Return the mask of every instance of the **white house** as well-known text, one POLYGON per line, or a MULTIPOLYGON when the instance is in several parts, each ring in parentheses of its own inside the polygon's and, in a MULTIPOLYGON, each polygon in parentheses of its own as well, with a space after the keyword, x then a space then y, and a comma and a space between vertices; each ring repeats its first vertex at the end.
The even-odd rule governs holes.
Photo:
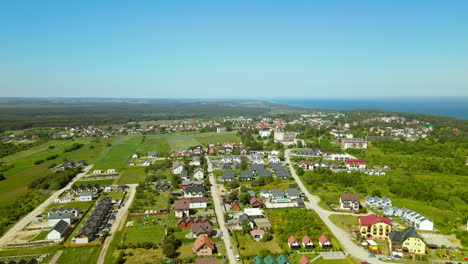
POLYGON ((139 155, 137 153, 133 153, 135 154, 132 154, 131 158, 136 159, 134 158, 139 158, 139 155))
POLYGON ((198 180, 202 180, 204 177, 204 172, 203 168, 196 168, 194 171, 193 177, 198 180))
POLYGON ((90 191, 84 191, 80 193, 79 200, 81 202, 92 201, 93 199, 93 193, 90 191))
POLYGON ((54 227, 57 223, 61 221, 65 221, 66 223, 70 224, 73 217, 73 213, 49 213, 48 220, 48 224, 50 227, 54 227))
POLYGON ((259 130, 259 133, 260 137, 265 138, 265 137, 269 137, 271 135, 271 131, 269 130, 259 130))
POLYGON ((150 166, 151 165, 150 161, 146 160, 144 160, 142 164, 142 166, 150 166))
POLYGON ((102 170, 93 170, 93 174, 102 174, 102 170))
POLYGON ((206 208, 207 206, 207 198, 205 197, 200 197, 196 198, 190 198, 189 201, 189 208, 192 209, 197 209, 206 208))
POLYGON ((109 169, 105 172, 108 174, 116 174, 117 172, 117 170, 115 169, 109 169))
POLYGON ((65 234, 67 230, 69 225, 70 224, 65 221, 61 220, 60 219, 48 233, 46 239, 49 240, 58 240, 62 238, 65 234))
POLYGON ((183 171, 184 167, 184 162, 179 161, 175 161, 175 163, 174 161, 171 169, 173 174, 179 174, 183 171))

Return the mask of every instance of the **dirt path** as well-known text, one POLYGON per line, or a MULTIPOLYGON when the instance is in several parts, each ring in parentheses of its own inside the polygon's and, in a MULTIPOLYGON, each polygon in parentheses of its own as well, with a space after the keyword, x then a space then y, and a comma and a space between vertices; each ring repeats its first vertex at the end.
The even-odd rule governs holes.
POLYGON ((107 237, 103 244, 103 246, 97 261, 98 264, 103 264, 106 256, 107 255, 107 251, 111 242, 115 237, 113 235, 119 228, 123 226, 124 222, 122 222, 126 217, 128 213, 129 208, 133 202, 136 192, 136 188, 139 184, 127 184, 128 187, 129 185, 129 189, 127 193, 128 197, 128 199, 123 203, 126 205, 119 209, 114 222, 109 233, 111 237, 107 237))
POLYGON ((40 205, 20 220, 3 235, 0 239, 0 247, 4 247, 4 246, 14 240, 18 231, 23 229, 31 222, 36 221, 36 216, 42 213, 49 205, 53 204, 54 200, 58 198, 60 194, 68 189, 78 180, 86 174, 88 170, 93 166, 91 164, 84 169, 82 173, 78 174, 73 180, 62 189, 55 192, 47 199, 40 205))
POLYGON ((57 251, 48 263, 49 264, 56 264, 57 261, 63 252, 63 250, 58 250, 60 251, 57 251))

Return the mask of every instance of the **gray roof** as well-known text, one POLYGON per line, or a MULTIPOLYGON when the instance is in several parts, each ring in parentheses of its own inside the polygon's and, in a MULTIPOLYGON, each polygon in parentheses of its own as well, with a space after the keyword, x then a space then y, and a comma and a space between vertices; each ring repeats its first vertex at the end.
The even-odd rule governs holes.
POLYGON ((247 194, 248 192, 251 197, 255 197, 256 195, 254 191, 250 190, 249 191, 248 189, 247 194))
POLYGON ((196 193, 200 192, 204 193, 206 191, 204 187, 196 186, 191 187, 193 186, 189 187, 188 186, 185 190, 186 193, 196 193))
POLYGON ((65 219, 69 218, 70 219, 74 217, 73 213, 49 213, 49 217, 47 218, 52 219, 65 219))
POLYGON ((83 191, 85 192, 81 192, 80 195, 81 196, 91 196, 94 194, 92 192, 88 191, 83 191))
POLYGON ((252 164, 251 167, 252 170, 255 171, 259 171, 264 169, 264 165, 260 164, 252 164))
POLYGON ((298 189, 296 188, 287 188, 285 191, 285 192, 288 197, 295 196, 299 196, 301 195, 298 189))
POLYGON ((276 170, 276 173, 278 177, 283 177, 281 178, 285 177, 283 178, 289 177, 289 174, 287 170, 283 169, 280 169, 276 170))
POLYGON ((149 156, 153 156, 157 155, 157 152, 155 151, 148 151, 147 154, 149 156))
POLYGON ((222 179, 234 179, 235 177, 235 172, 231 171, 224 171, 222 174, 222 179))
POLYGON ((285 196, 284 192, 280 189, 270 189, 270 191, 269 191, 273 197, 283 197, 285 196))
POLYGON ((403 231, 394 231, 390 232, 389 236, 390 240, 391 238, 392 244, 402 244, 407 238, 411 237, 415 238, 419 238, 421 239, 420 235, 412 228, 410 227, 403 231))
POLYGON ((243 213, 245 214, 240 215, 238 219, 238 224, 241 225, 245 222, 243 221, 247 221, 252 223, 255 224, 255 223, 252 217, 247 215, 248 214, 243 213))
POLYGON ((182 170, 184 171, 181 171, 180 176, 181 177, 188 177, 188 172, 186 170, 182 170))
POLYGON ((267 177, 271 176, 271 171, 263 169, 261 171, 260 169, 257 173, 258 176, 261 177, 267 177))
POLYGON ((253 172, 249 170, 245 171, 241 171, 240 176, 242 178, 253 178, 253 172))
POLYGON ((54 230, 55 230, 61 234, 63 234, 65 232, 68 227, 68 223, 62 220, 61 220, 51 229, 54 230))

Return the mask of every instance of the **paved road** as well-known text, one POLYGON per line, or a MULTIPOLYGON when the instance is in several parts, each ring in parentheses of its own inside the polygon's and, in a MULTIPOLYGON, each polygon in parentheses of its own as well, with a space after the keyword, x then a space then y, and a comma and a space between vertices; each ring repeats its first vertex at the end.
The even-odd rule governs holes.
POLYGON ((27 226, 31 222, 35 221, 37 215, 42 214, 45 209, 50 205, 53 204, 54 200, 58 198, 60 194, 68 189, 78 180, 86 174, 88 170, 93 166, 91 164, 84 169, 82 173, 78 174, 71 182, 62 189, 55 192, 47 199, 43 203, 37 207, 27 215, 20 220, 11 228, 0 238, 0 247, 2 247, 9 243, 15 238, 17 232, 21 230, 27 226))
POLYGON ((129 208, 133 202, 136 192, 136 188, 139 184, 128 184, 126 185, 130 187, 127 191, 127 198, 125 202, 124 200, 124 206, 119 209, 113 224, 109 232, 110 236, 106 238, 106 239, 103 244, 103 246, 97 261, 98 264, 103 264, 107 253, 107 251, 111 242, 115 237, 111 234, 114 234, 117 230, 119 228, 121 229, 125 223, 121 220, 125 219, 129 208))
POLYGON ((368 252, 363 249, 356 244, 350 234, 349 234, 340 228, 330 221, 329 216, 330 214, 337 214, 326 210, 322 208, 318 205, 320 198, 316 196, 310 194, 310 193, 294 170, 290 160, 290 154, 291 150, 289 149, 285 151, 285 156, 286 162, 290 165, 291 169, 291 173, 298 185, 301 190, 307 197, 309 201, 305 203, 306 208, 316 211, 319 216, 328 227, 333 234, 341 243, 345 252, 359 259, 364 260, 371 263, 377 263, 381 264, 386 263, 379 260, 375 258, 370 258, 368 252))
POLYGON ((224 208, 222 205, 221 197, 214 174, 213 173, 212 164, 208 157, 206 157, 208 164, 208 172, 209 178, 211 185, 211 195, 213 199, 213 203, 215 208, 215 211, 221 231, 223 232, 223 236, 222 236, 226 249, 229 261, 232 264, 237 263, 233 250, 229 234, 227 229, 225 225, 224 216, 224 208))

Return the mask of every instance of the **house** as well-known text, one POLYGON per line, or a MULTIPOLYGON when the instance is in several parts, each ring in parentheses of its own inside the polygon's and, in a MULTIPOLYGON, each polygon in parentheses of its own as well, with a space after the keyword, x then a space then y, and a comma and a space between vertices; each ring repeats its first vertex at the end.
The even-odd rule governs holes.
POLYGON ((170 183, 168 181, 164 181, 162 182, 156 182, 155 186, 156 190, 165 191, 169 190, 171 187, 170 183))
POLYGON ((241 215, 240 215, 238 219, 238 226, 241 227, 245 224, 247 224, 253 229, 255 225, 255 222, 253 218, 245 213, 241 215))
POLYGON ((202 168, 197 168, 194 170, 193 177, 198 180, 203 180, 204 176, 204 169, 202 168))
POLYGON ((314 245, 312 241, 309 236, 305 235, 302 239, 302 243, 303 247, 307 249, 314 248, 314 245))
POLYGON ((372 215, 360 216, 359 219, 359 229, 362 237, 366 239, 388 239, 388 236, 391 231, 392 225, 390 218, 386 217, 381 217, 371 214, 372 215))
POLYGON ((254 229, 250 231, 250 235, 251 235, 253 239, 258 241, 258 240, 262 239, 265 233, 265 231, 264 230, 254 229))
POLYGON ((183 180, 185 181, 182 181, 182 189, 184 190, 189 187, 204 187, 204 182, 202 181, 187 180, 183 180))
POLYGON ((211 257, 209 258, 199 258, 195 259, 195 264, 217 264, 218 262, 217 263, 217 258, 211 257))
POLYGON ((251 164, 251 170, 255 173, 256 173, 261 170, 264 170, 264 165, 262 164, 251 164))
POLYGON ((291 264, 290 260, 284 255, 282 254, 278 256, 276 260, 277 263, 280 264, 291 264))
POLYGON ((234 180, 235 178, 235 173, 232 171, 223 171, 222 176, 222 180, 225 182, 230 182, 234 180))
POLYGON ((264 198, 270 198, 271 196, 269 192, 264 189, 263 188, 260 192, 260 196, 264 198))
POLYGON ((283 199, 285 195, 283 191, 280 189, 270 189, 270 192, 269 190, 271 197, 271 199, 283 199))
POLYGON ((313 161, 302 160, 297 163, 298 167, 302 168, 304 170, 313 170, 314 168, 315 162, 313 161))
POLYGON ((199 222, 193 223, 191 229, 194 236, 206 235, 211 236, 212 231, 212 224, 210 221, 207 221, 203 222, 199 222))
POLYGON ((403 252, 407 252, 411 254, 424 255, 425 253, 426 244, 421 237, 413 228, 409 227, 403 231, 394 231, 390 232, 389 237, 389 248, 393 251, 403 252))
POLYGON ((264 259, 261 257, 257 255, 253 260, 252 260, 254 264, 265 264, 264 259))
POLYGON ((271 163, 277 163, 281 162, 281 161, 277 155, 269 155, 268 158, 268 162, 271 163))
POLYGON ((48 218, 51 214, 58 213, 71 213, 73 217, 78 217, 80 212, 80 209, 76 207, 74 208, 61 208, 55 209, 55 208, 50 210, 47 214, 48 218))
POLYGON ((93 199, 93 192, 89 191, 85 191, 81 192, 79 197, 79 201, 84 202, 88 201, 92 201, 93 199))
POLYGON ((66 221, 60 220, 54 226, 47 234, 46 240, 57 240, 63 238, 67 231, 69 225, 66 221))
POLYGON ((393 209, 394 211, 393 207, 389 206, 388 206, 384 208, 383 209, 384 214, 388 216, 392 216, 393 214, 393 209))
POLYGON ((345 138, 341 140, 341 148, 344 149, 367 149, 367 141, 362 138, 345 138))
POLYGON ((203 147, 200 145, 195 145, 197 146, 193 146, 189 147, 187 151, 188 153, 192 153, 196 155, 201 155, 203 152, 203 147))
POLYGON ((310 264, 310 262, 308 258, 304 255, 300 258, 299 263, 300 264, 310 264))
POLYGON ((366 162, 364 160, 358 159, 347 159, 345 162, 346 169, 347 168, 352 170, 355 169, 365 169, 366 167, 366 162))
POLYGON ((248 170, 249 171, 241 171, 240 175, 240 179, 243 181, 249 181, 253 180, 253 175, 252 171, 248 170))
POLYGON ((171 170, 173 174, 179 174, 183 171, 185 163, 181 161, 174 161, 172 165, 171 170))
POLYGON ((289 199, 296 199, 300 197, 301 195, 298 189, 296 188, 287 188, 285 191, 286 197, 289 199))
POLYGON ((189 176, 188 178, 188 171, 184 170, 182 170, 179 175, 182 180, 188 180, 189 176))
POLYGON ((200 166, 201 162, 200 160, 200 156, 192 156, 191 160, 189 164, 189 165, 194 166, 200 166))
POLYGON ((148 151, 147 153, 147 157, 152 158, 156 158, 157 156, 157 152, 155 151, 148 151))
POLYGON ((339 201, 340 203, 340 209, 345 210, 353 210, 358 211, 360 207, 360 198, 359 194, 344 193, 346 194, 341 194, 340 197, 339 201))
POLYGON ((262 178, 271 177, 272 174, 270 170, 267 170, 264 169, 257 171, 257 176, 262 178))
POLYGON ((150 166, 151 164, 151 162, 150 161, 145 159, 142 164, 142 166, 150 166))
POLYGON ((269 137, 271 135, 271 131, 268 129, 269 130, 261 129, 263 130, 259 130, 259 132, 258 132, 260 137, 262 138, 269 137))
POLYGON ((240 211, 241 209, 241 207, 238 201, 236 200, 237 201, 233 201, 230 205, 230 211, 240 211))
POLYGON ((285 169, 277 169, 275 172, 278 178, 284 179, 286 179, 284 180, 289 179, 289 172, 285 169))
POLYGON ((255 197, 251 197, 250 202, 250 206, 253 208, 263 208, 263 204, 255 197))
POLYGON ((58 212, 56 213, 49 213, 48 216, 48 223, 49 227, 54 227, 58 222, 63 221, 64 221, 70 225, 74 217, 73 213, 58 212))
POLYGON ((102 174, 103 173, 102 170, 93 170, 93 174, 102 174))
POLYGON ((252 153, 251 151, 251 155, 250 153, 249 157, 252 162, 252 164, 265 164, 264 160, 263 159, 262 155, 261 155, 257 153, 252 153))
POLYGON ((193 248, 193 252, 198 256, 211 256, 215 251, 215 246, 213 242, 207 235, 204 234, 200 236, 195 240, 193 248))
POLYGON ((252 190, 248 190, 247 193, 249 194, 250 198, 255 197, 256 197, 256 195, 254 191, 252 190))
POLYGON ((322 248, 330 248, 332 245, 326 236, 322 234, 318 240, 319 244, 322 248))
POLYGON ((175 212, 175 216, 179 218, 182 217, 186 216, 190 216, 190 203, 188 200, 184 199, 178 199, 180 200, 175 200, 173 206, 175 212))
POLYGON ((133 153, 135 154, 132 154, 131 158, 134 159, 139 158, 139 154, 137 153, 133 153))
POLYGON ((200 197, 204 197, 206 190, 204 187, 196 186, 191 186, 184 189, 184 196, 185 198, 200 197))
POLYGON ((132 161, 128 161, 128 165, 131 166, 135 166, 136 164, 136 163, 132 161))
POLYGON ((116 174, 117 172, 117 170, 115 169, 108 169, 106 172, 106 174, 116 174))
POLYGON ((402 209, 401 209, 397 207, 393 207, 393 215, 399 217, 401 217, 403 213, 402 209))
POLYGON ((185 217, 179 218, 178 223, 178 227, 183 228, 191 228, 194 223, 199 223, 210 222, 210 220, 208 217, 204 216, 205 217, 185 217))
POLYGON ((296 238, 292 235, 288 238, 288 246, 292 249, 299 249, 300 247, 300 246, 296 238))
POLYGON ((220 126, 216 128, 217 133, 222 133, 227 131, 226 127, 224 127, 220 126))

